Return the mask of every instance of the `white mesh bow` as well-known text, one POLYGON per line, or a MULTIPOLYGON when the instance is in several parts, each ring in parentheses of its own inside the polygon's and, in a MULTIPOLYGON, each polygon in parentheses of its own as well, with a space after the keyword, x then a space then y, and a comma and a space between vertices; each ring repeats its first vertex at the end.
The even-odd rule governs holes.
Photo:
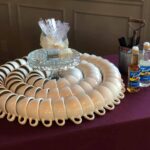
POLYGON ((61 20, 56 20, 53 18, 51 19, 45 19, 47 20, 40 19, 39 22, 38 21, 40 27, 42 31, 46 36, 50 36, 52 39, 57 41, 58 42, 65 40, 67 38, 67 34, 70 28, 68 23, 64 22, 59 21, 61 20))

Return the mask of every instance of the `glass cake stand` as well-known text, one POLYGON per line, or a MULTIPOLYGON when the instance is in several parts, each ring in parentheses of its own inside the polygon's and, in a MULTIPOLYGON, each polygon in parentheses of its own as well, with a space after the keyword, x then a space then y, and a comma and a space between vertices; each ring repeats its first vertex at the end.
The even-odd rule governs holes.
POLYGON ((35 70, 48 71, 49 73, 49 77, 50 79, 54 78, 58 79, 62 74, 62 72, 70 68, 74 68, 76 66, 80 63, 80 53, 77 51, 73 49, 71 49, 72 53, 61 53, 61 51, 57 49, 52 49, 48 50, 42 49, 38 49, 29 53, 27 59, 28 57, 28 62, 29 66, 33 68, 35 70))

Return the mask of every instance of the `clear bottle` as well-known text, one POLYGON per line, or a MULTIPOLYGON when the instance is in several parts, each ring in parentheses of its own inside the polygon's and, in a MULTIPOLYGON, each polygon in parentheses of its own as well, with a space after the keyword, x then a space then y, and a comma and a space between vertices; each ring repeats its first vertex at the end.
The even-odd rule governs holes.
POLYGON ((143 56, 140 61, 140 73, 141 71, 140 76, 140 86, 142 87, 146 87, 150 86, 150 44, 149 42, 145 42, 143 48, 143 56))
POLYGON ((140 89, 140 74, 139 59, 139 50, 138 46, 134 46, 132 49, 131 60, 131 62, 129 66, 128 67, 128 86, 127 88, 128 92, 133 93, 138 92, 140 89))

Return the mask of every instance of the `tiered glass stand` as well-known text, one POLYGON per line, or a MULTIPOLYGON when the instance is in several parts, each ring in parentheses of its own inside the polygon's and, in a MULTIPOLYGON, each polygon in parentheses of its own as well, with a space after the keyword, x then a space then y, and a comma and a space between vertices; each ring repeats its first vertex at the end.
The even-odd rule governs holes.
POLYGON ((47 71, 49 75, 49 77, 47 78, 51 79, 55 78, 57 79, 62 76, 63 71, 64 71, 70 68, 74 68, 76 66, 80 63, 80 53, 77 51, 73 49, 71 49, 72 51, 72 53, 66 53, 62 54, 62 52, 60 50, 56 49, 51 49, 47 50, 43 49, 38 49, 33 51, 28 54, 28 62, 29 66, 33 68, 35 70, 47 71))

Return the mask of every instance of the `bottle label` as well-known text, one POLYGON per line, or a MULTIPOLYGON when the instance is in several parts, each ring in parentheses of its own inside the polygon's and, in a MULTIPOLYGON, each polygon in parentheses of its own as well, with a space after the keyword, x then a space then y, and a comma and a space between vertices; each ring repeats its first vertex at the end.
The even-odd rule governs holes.
POLYGON ((129 81, 129 86, 132 87, 136 88, 139 87, 140 83, 140 71, 130 71, 130 72, 129 76, 130 74, 129 81))
POLYGON ((150 66, 141 66, 140 69, 140 73, 141 71, 140 76, 140 81, 143 82, 149 82, 150 80, 150 66))

